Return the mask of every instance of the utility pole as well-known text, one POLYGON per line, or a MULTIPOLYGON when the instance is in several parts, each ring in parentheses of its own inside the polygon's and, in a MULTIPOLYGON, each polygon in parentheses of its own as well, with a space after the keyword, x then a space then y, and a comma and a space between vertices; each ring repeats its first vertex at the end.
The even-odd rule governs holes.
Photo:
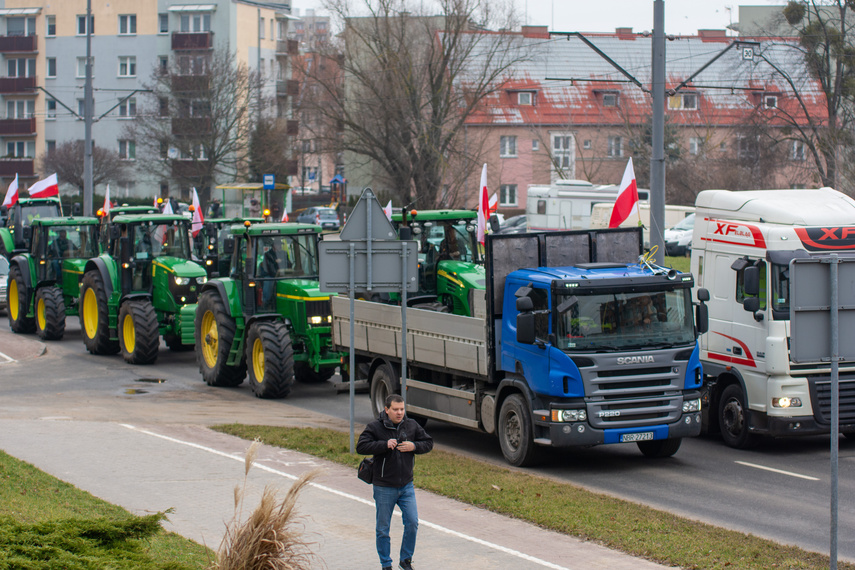
POLYGON ((84 183, 83 216, 93 216, 93 157, 92 146, 93 100, 92 73, 91 44, 92 21, 91 8, 91 0, 87 0, 86 23, 86 52, 84 98, 84 124, 85 128, 84 143, 84 183))
POLYGON ((654 0, 652 55, 652 83, 651 87, 653 107, 652 155, 650 165, 651 202, 650 209, 650 250, 657 246, 654 258, 655 263, 663 263, 665 255, 664 238, 665 182, 664 123, 665 115, 665 61, 664 0, 654 0))

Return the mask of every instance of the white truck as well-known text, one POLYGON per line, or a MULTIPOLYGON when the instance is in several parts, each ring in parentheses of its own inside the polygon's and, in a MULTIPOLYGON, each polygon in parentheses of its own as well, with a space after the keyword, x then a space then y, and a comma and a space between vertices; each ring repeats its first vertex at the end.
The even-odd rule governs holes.
MULTIPOLYGON (((702 191, 697 196, 690 268, 697 279, 697 287, 709 290, 709 331, 700 337, 700 355, 704 372, 704 429, 719 430, 726 444, 743 449, 757 443, 759 435, 778 436, 820 434, 830 432, 830 362, 795 364, 790 358, 789 266, 792 259, 836 252, 842 256, 855 255, 855 200, 831 188, 810 190, 702 191)), ((840 432, 852 438, 855 433, 855 365, 840 365, 840 432)))
MULTIPOLYGON (((589 182, 580 180, 558 180, 554 185, 548 186, 532 185, 528 187, 526 203, 526 221, 529 231, 587 229, 591 227, 591 217, 595 204, 611 204, 615 202, 619 189, 617 185, 596 186, 589 182)), ((649 190, 638 189, 640 203, 646 203, 649 198, 649 190)))

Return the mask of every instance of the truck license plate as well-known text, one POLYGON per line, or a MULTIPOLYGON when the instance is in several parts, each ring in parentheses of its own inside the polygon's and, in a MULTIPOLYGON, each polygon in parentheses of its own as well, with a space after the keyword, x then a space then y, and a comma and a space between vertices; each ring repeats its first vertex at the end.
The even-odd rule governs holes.
POLYGON ((634 433, 622 434, 620 438, 620 442, 633 442, 650 440, 654 439, 654 432, 642 432, 640 433, 634 433))

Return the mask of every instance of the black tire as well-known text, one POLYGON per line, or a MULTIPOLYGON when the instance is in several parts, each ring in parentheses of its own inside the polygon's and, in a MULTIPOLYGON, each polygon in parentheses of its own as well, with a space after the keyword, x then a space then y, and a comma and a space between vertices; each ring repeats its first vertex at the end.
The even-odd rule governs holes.
POLYGON ((9 272, 7 287, 7 313, 10 325, 13 332, 21 334, 30 334, 35 332, 35 319, 27 316, 29 305, 30 292, 24 282, 22 273, 17 265, 12 265, 9 272))
POLYGON ((397 368, 387 362, 378 366, 371 375, 370 384, 370 396, 372 412, 375 418, 379 418, 381 413, 385 408, 385 401, 388 396, 392 394, 400 394, 400 385, 399 376, 396 372, 397 368))
POLYGON ((111 339, 109 329, 109 313, 108 302, 103 281, 100 274, 96 269, 85 273, 82 282, 79 300, 79 320, 85 346, 90 353, 98 355, 117 354, 120 349, 118 340, 111 339))
POLYGON ((235 322, 227 313, 223 300, 215 290, 206 290, 201 294, 197 307, 194 325, 196 342, 195 347, 196 359, 204 381, 210 386, 221 387, 232 387, 241 385, 247 373, 246 358, 242 358, 238 365, 230 366, 226 364, 235 336, 236 327, 235 322))
POLYGON ((531 413, 524 397, 520 394, 512 394, 503 401, 499 415, 498 428, 498 435, 502 452, 506 460, 511 464, 517 466, 529 466, 535 464, 537 457, 537 450, 533 440, 533 425, 531 413))
POLYGON ((673 456, 681 446, 682 438, 672 438, 668 439, 649 441, 641 441, 637 442, 637 446, 643 455, 650 458, 663 458, 673 456))
POLYGON ((124 360, 130 364, 138 365, 153 364, 157 359, 159 351, 160 338, 156 313, 151 301, 144 299, 133 299, 122 303, 119 314, 118 327, 121 352, 124 360))
POLYGON ((728 446, 740 449, 750 448, 758 443, 758 436, 750 433, 747 423, 745 397, 741 387, 737 384, 733 384, 726 387, 722 393, 719 401, 718 414, 720 432, 724 441, 728 446))
POLYGON ((64 335, 66 316, 64 299, 62 290, 55 286, 41 287, 36 293, 35 304, 35 316, 36 332, 42 340, 61 340, 64 335))
POLYGON ((266 321, 254 323, 250 328, 247 336, 246 351, 246 359, 248 367, 251 387, 256 397, 267 399, 282 398, 289 394, 295 381, 294 370, 293 351, 289 333, 284 323, 278 322, 266 321))
POLYGON ((335 374, 335 368, 322 368, 316 373, 310 365, 304 362, 300 362, 295 365, 295 377, 298 382, 309 384, 317 384, 325 382, 335 374))
POLYGON ((194 349, 195 344, 184 344, 181 340, 180 335, 174 334, 169 334, 164 336, 164 340, 167 346, 171 351, 178 352, 184 352, 189 351, 194 349))

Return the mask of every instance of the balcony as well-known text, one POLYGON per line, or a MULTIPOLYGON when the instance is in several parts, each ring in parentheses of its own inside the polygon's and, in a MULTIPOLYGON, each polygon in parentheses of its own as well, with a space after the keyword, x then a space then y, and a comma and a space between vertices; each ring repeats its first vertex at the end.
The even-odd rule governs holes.
POLYGON ((211 123, 209 117, 184 117, 182 118, 172 118, 172 134, 176 136, 182 136, 201 135, 211 132, 211 123))
POLYGON ((299 133, 299 122, 296 120, 288 120, 286 123, 286 135, 291 136, 297 136, 299 133))
POLYGON ((300 89, 300 82, 297 80, 291 80, 281 81, 281 80, 276 82, 276 90, 278 96, 295 96, 299 95, 300 89))
POLYGON ((31 136, 36 134, 36 121, 34 117, 29 119, 0 119, 0 136, 21 135, 29 135, 31 136))
POLYGON ((2 158, 0 161, 0 177, 10 178, 16 175, 23 177, 34 177, 34 159, 30 158, 2 158))
POLYGON ((0 77, 0 94, 19 93, 25 93, 34 92, 36 85, 36 77, 0 77))
POLYGON ((37 46, 37 36, 33 35, 29 36, 0 36, 0 52, 5 53, 34 53, 38 51, 37 46))
POLYGON ((209 74, 204 75, 172 75, 171 80, 171 87, 173 92, 178 93, 188 93, 206 91, 210 89, 212 76, 209 74))
POLYGON ((210 173, 210 162, 206 160, 195 161, 197 160, 173 160, 171 166, 172 176, 178 178, 200 178, 210 173))
POLYGON ((290 55, 292 56, 299 55, 299 42, 296 40, 277 40, 276 55, 290 55))
POLYGON ((207 32, 189 33, 183 32, 172 32, 172 50, 205 50, 212 49, 213 45, 213 32, 207 32))

